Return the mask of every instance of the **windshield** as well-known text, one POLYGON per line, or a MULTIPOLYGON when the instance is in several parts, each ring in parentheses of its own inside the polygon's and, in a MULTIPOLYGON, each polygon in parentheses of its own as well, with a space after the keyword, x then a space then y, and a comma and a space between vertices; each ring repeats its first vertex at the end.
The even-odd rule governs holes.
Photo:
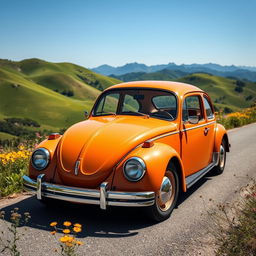
POLYGON ((93 111, 93 116, 112 115, 147 115, 151 117, 167 120, 172 120, 176 119, 177 113, 177 101, 175 95, 169 92, 164 91, 160 90, 150 89, 137 89, 122 89, 118 90, 114 89, 102 94, 97 103, 93 111))

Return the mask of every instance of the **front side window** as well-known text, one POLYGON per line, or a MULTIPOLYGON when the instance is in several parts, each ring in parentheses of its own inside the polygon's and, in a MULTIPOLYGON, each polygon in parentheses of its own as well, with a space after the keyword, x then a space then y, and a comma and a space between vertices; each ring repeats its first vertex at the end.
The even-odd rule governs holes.
POLYGON ((183 103, 182 117, 183 121, 187 121, 189 118, 190 117, 199 117, 199 120, 202 120, 203 118, 203 114, 201 100, 199 95, 192 95, 194 96, 190 96, 186 97, 183 103))
POLYGON ((119 98, 120 95, 118 93, 114 93, 112 94, 106 95, 100 102, 98 106, 97 110, 95 114, 98 115, 105 115, 107 114, 116 113, 118 104, 119 98))
POLYGON ((176 119, 177 115, 177 100, 175 95, 170 92, 160 90, 150 89, 146 89, 131 88, 127 89, 114 89, 106 92, 102 94, 97 102, 95 107, 93 111, 93 116, 109 115, 113 114, 120 115, 148 115, 153 118, 156 118, 166 120, 172 120, 176 119))

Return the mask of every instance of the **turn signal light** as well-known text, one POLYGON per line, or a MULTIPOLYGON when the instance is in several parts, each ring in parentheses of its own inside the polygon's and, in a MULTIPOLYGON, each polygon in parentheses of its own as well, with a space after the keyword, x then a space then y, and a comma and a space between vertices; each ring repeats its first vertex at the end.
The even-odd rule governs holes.
POLYGON ((150 148, 154 145, 153 141, 145 141, 142 146, 142 148, 150 148))
POLYGON ((48 140, 53 140, 59 138, 61 135, 58 133, 53 133, 48 136, 48 140))

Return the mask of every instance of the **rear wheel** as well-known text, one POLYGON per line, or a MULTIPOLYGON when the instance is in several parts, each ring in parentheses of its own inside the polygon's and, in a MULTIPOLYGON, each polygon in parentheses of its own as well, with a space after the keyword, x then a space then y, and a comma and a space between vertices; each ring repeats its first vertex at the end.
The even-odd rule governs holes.
POLYGON ((151 206, 147 209, 149 216, 154 220, 158 222, 165 220, 170 216, 176 204, 178 198, 179 186, 179 180, 176 168, 174 164, 170 164, 163 178, 162 183, 160 189, 156 193, 155 204, 151 206))
POLYGON ((219 159, 218 165, 213 168, 212 173, 212 174, 217 175, 219 175, 223 173, 225 167, 226 159, 226 149, 225 140, 222 140, 222 142, 220 146, 219 159))

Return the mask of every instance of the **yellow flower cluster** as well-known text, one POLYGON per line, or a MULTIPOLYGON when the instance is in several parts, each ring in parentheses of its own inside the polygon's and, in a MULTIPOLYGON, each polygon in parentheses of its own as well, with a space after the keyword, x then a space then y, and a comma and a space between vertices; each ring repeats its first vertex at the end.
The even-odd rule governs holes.
POLYGON ((233 112, 235 113, 231 113, 227 115, 227 117, 231 117, 242 118, 249 118, 249 116, 247 114, 239 112, 233 112))
MULTIPOLYGON (((63 236, 59 238, 59 240, 63 246, 64 246, 75 249, 76 246, 79 246, 83 244, 81 241, 76 240, 76 234, 82 231, 82 225, 78 223, 75 223, 73 226, 72 223, 70 221, 66 221, 62 225, 66 228, 62 229, 62 231, 64 234, 63 236), (74 235, 70 235, 71 232, 74 235)), ((57 224, 59 224, 55 221, 50 223, 50 226, 54 228, 55 230, 50 232, 52 235, 56 235, 57 231, 57 224)))
POLYGON ((9 163, 13 163, 19 159, 28 159, 31 153, 29 150, 24 149, 24 147, 22 146, 20 146, 18 151, 14 151, 2 153, 0 155, 0 163, 4 164, 2 165, 7 165, 9 163))

